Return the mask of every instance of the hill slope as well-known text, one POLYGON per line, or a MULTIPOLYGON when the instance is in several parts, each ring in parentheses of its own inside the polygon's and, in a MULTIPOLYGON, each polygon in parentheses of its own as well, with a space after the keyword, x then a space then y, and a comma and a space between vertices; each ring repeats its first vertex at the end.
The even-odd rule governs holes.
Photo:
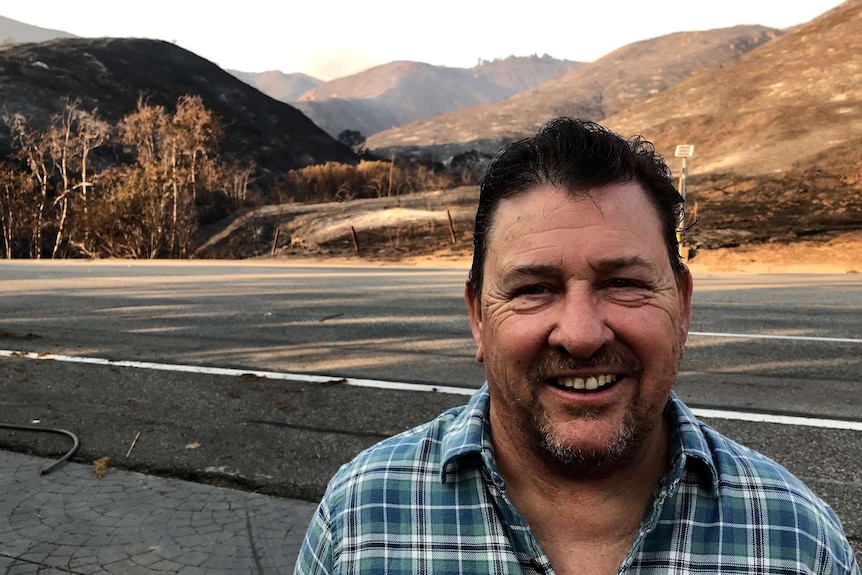
POLYGON ((851 152, 859 149, 862 130, 862 1, 848 2, 733 62, 700 73, 669 88, 658 97, 607 119, 607 125, 624 134, 642 133, 668 155, 677 143, 695 144, 694 166, 698 173, 731 171, 743 174, 768 174, 817 165, 828 165, 832 173, 851 171, 859 177, 860 155, 851 152), (842 161, 827 161, 827 155, 842 154, 842 161))
MULTIPOLYGON (((732 270, 741 262, 758 263, 758 258, 782 258, 785 264, 804 253, 841 262, 846 268, 859 260, 862 238, 862 64, 862 0, 851 0, 818 18, 719 67, 703 70, 643 101, 601 121, 624 135, 642 134, 654 141, 678 174, 681 162, 672 156, 676 143, 695 144, 695 157, 691 160, 687 202, 690 217, 699 221, 686 235, 686 253, 721 254, 732 270)), ((436 220, 429 216, 424 224, 411 221, 399 223, 394 199, 386 226, 378 226, 376 233, 363 228, 360 246, 370 254, 422 254, 440 249, 449 240, 442 216, 455 203, 444 195, 435 207, 426 197, 425 209, 436 213, 436 220)), ((328 237, 311 252, 308 245, 284 245, 285 254, 345 255, 357 251, 347 234, 336 239, 328 237)), ((308 212, 283 229, 284 237, 309 237, 309 227, 294 228, 292 224, 325 221, 324 210, 316 221, 308 212)), ((469 232, 462 233, 448 250, 464 253, 469 250, 469 232)), ((599 105, 595 113, 605 113, 599 105)), ((692 261, 703 261, 703 254, 692 261)))
MULTIPOLYGON (((504 141, 510 141, 530 134, 551 117, 562 115, 598 120, 654 95, 696 72, 737 59, 743 54, 781 34, 778 30, 757 26, 740 26, 701 32, 681 32, 627 45, 589 64, 574 69, 555 79, 496 104, 462 109, 426 120, 404 125, 368 137, 368 148, 384 153, 412 146, 423 147, 459 144, 458 151, 474 148, 490 154, 504 141)), ((450 145, 446 153, 454 153, 450 145)))
POLYGON ((63 31, 44 28, 28 24, 2 16, 0 16, 0 43, 5 44, 29 42, 40 42, 57 38, 72 38, 76 36, 63 31))
POLYGON ((257 73, 245 72, 234 70, 227 70, 233 75, 264 93, 277 100, 287 103, 292 102, 308 91, 322 84, 323 81, 303 73, 286 73, 276 70, 257 73))
MULTIPOLYGON (((0 99, 4 104, 4 114, 22 113, 36 126, 47 124, 52 114, 60 111, 63 97, 79 100, 81 109, 97 108, 100 116, 113 124, 135 109, 138 99, 143 97, 148 103, 172 109, 180 95, 199 95, 205 105, 221 119, 224 125, 225 137, 222 152, 228 158, 255 162, 262 177, 273 177, 292 168, 329 161, 355 162, 356 158, 352 152, 322 131, 300 112, 259 92, 205 59, 168 42, 140 39, 79 39, 75 38, 6 46, 0 49, 0 99)), ((8 129, 0 122, 0 156, 7 155, 11 148, 8 129)))
POLYGON ((327 82, 302 95, 294 104, 334 137, 344 129, 360 130, 366 136, 392 127, 461 108, 500 101, 520 91, 537 85, 579 66, 579 63, 555 59, 548 56, 534 57, 514 57, 482 63, 472 68, 457 68, 431 65, 419 62, 395 61, 355 74, 327 82))

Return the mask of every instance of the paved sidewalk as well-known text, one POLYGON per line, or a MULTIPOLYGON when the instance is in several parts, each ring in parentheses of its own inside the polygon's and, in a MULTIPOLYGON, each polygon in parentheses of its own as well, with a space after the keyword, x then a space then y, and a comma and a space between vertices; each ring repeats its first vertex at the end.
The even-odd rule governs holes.
POLYGON ((53 461, 0 450, 0 574, 13 575, 37 573, 45 575, 76 574, 196 574, 213 573, 250 574, 291 573, 306 528, 314 510, 315 504, 111 469, 100 479, 89 465, 69 463, 44 476, 39 471, 53 461))

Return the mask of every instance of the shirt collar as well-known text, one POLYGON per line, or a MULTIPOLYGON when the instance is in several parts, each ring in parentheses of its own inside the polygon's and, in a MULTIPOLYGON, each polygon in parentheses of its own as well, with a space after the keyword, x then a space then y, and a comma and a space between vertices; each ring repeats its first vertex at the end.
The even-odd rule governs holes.
POLYGON ((475 467, 475 463, 482 455, 484 448, 489 455, 490 449, 489 419, 490 395, 487 382, 472 397, 467 405, 454 419, 442 438, 441 445, 441 480, 445 483, 449 477, 453 478, 464 466, 475 467))
MULTIPOLYGON (((459 471, 466 467, 475 468, 484 457, 492 463, 488 471, 495 474, 490 444, 489 425, 490 391, 486 382, 471 398, 465 407, 452 422, 441 441, 441 482, 455 479, 459 471)), ((671 393, 664 411, 671 425, 671 473, 675 475, 674 470, 681 474, 684 466, 696 472, 702 470, 707 474, 700 479, 708 481, 716 492, 718 488, 718 475, 715 462, 702 429, 702 424, 675 393, 671 393)))
POLYGON ((719 476, 715 460, 712 453, 709 442, 704 433, 704 424, 698 420, 687 405, 672 390, 664 412, 671 425, 671 465, 673 469, 685 467, 695 472, 700 479, 711 486, 714 492, 718 493, 719 483, 719 476))

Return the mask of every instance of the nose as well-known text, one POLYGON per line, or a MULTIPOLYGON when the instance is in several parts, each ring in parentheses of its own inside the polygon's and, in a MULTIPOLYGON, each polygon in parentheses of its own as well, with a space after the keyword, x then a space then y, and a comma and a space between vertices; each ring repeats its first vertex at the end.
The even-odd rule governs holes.
POLYGON ((553 325, 548 337, 548 345, 565 349, 572 357, 585 359, 591 356, 614 338, 614 333, 608 324, 606 313, 598 298, 589 289, 579 288, 569 290, 565 293, 565 297, 560 299, 560 306, 557 310, 553 325))

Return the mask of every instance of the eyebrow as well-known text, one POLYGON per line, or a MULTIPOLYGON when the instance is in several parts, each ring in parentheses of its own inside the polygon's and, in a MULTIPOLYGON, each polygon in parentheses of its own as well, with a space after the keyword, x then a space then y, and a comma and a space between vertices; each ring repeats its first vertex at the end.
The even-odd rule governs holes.
POLYGON ((512 267, 505 271, 502 276, 502 280, 506 283, 526 278, 530 278, 554 276, 560 274, 559 266, 547 264, 526 264, 512 267))
POLYGON ((624 270, 641 270, 647 272, 654 272, 656 268, 655 264, 644 258, 637 255, 606 259, 596 262, 590 265, 594 270, 601 273, 608 274, 618 272, 624 270))
MULTIPOLYGON (((635 271, 654 272, 657 268, 651 261, 637 255, 604 259, 591 264, 591 268, 595 271, 602 274, 611 274, 623 271, 635 271)), ((516 281, 525 278, 548 277, 560 275, 560 266, 550 264, 526 264, 512 267, 506 270, 502 277, 503 282, 516 281)))

